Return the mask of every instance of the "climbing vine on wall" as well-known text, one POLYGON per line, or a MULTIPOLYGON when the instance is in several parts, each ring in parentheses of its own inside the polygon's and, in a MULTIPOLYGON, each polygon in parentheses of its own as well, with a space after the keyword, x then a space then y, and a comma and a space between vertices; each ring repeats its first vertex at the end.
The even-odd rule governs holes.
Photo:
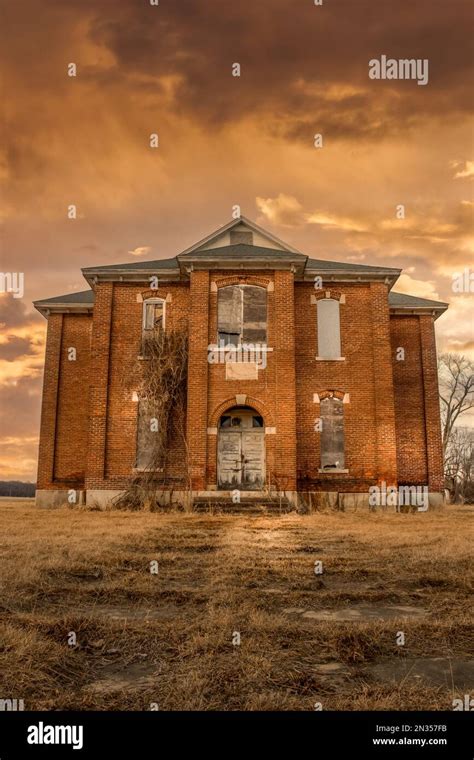
MULTIPOLYGON (((188 349, 187 329, 184 325, 174 330, 159 329, 143 338, 142 354, 125 382, 128 392, 133 388, 138 398, 137 471, 128 488, 114 500, 114 507, 120 509, 157 509, 160 494, 169 482, 169 454, 170 444, 174 439, 181 444, 187 461, 186 432, 185 428, 187 383, 188 349)), ((187 482, 189 469, 186 461, 182 463, 187 482)), ((186 481, 184 491, 189 487, 186 481)))

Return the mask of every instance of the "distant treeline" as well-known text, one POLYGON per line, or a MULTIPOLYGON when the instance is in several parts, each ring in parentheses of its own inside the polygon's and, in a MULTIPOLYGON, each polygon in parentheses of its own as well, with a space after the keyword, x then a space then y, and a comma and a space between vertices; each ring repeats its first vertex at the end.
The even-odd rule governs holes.
POLYGON ((35 494, 36 484, 28 482, 14 481, 0 481, 0 496, 25 497, 33 497, 35 494))

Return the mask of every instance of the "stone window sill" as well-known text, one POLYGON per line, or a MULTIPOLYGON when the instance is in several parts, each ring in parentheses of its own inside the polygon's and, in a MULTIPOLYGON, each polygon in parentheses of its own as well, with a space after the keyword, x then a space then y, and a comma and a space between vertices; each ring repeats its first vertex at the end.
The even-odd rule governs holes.
POLYGON ((345 357, 331 358, 322 357, 316 356, 316 361, 345 361, 346 359, 345 357))
POLYGON ((319 468, 317 473, 326 474, 348 474, 350 470, 346 469, 335 469, 337 468, 325 469, 319 468))

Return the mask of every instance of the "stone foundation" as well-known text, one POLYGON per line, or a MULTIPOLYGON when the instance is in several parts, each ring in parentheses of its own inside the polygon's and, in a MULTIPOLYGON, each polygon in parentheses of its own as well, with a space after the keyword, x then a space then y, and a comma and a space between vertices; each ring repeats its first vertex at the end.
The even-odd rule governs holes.
POLYGON ((75 502, 69 501, 70 491, 66 489, 37 489, 35 495, 36 506, 40 508, 58 508, 66 506, 71 507, 77 506, 85 503, 85 496, 86 492, 82 490, 75 490, 75 502))
MULTIPOLYGON (((265 491, 260 494, 254 491, 241 491, 241 498, 268 498, 269 495, 277 500, 280 496, 286 498, 299 512, 314 512, 331 510, 351 512, 359 511, 363 512, 374 511, 397 512, 393 505, 372 507, 369 503, 369 494, 365 492, 358 492, 348 493, 333 491, 324 492, 320 491, 306 492, 286 491, 269 494, 265 491)), ((89 507, 104 510, 110 507, 111 500, 125 492, 121 490, 98 490, 76 491, 76 503, 71 503, 68 499, 70 491, 63 489, 45 489, 36 491, 36 505, 40 508, 57 508, 66 506, 72 507, 84 504, 89 507)), ((232 491, 213 491, 163 491, 158 500, 161 506, 181 505, 187 511, 192 511, 192 500, 197 499, 215 499, 217 495, 222 499, 232 500, 232 491)), ((429 492, 428 497, 429 510, 442 508, 446 503, 445 494, 441 492, 429 492)))

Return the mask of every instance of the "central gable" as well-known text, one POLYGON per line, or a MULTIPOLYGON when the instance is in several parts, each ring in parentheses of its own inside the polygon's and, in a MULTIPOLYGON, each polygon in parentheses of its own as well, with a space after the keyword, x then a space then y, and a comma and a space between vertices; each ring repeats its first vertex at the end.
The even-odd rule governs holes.
POLYGON ((220 228, 196 243, 181 253, 180 255, 218 248, 222 248, 237 245, 247 245, 276 250, 291 253, 299 253, 296 249, 285 243, 250 220, 245 217, 241 216, 220 228))

